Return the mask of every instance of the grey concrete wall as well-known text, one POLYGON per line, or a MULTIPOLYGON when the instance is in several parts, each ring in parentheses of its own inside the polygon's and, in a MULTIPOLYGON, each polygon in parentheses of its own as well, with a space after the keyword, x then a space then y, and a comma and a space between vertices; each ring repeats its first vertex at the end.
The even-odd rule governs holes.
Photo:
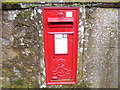
MULTIPOLYGON (((42 87, 54 88, 52 87, 57 88, 57 87, 62 88, 69 88, 73 87, 78 88, 92 87, 99 88, 117 88, 118 86, 118 9, 116 8, 87 8, 81 7, 79 11, 80 11, 79 26, 79 37, 78 58, 77 79, 77 84, 75 85, 64 85, 46 86, 45 81, 45 69, 43 45, 43 35, 42 18, 41 16, 42 10, 39 8, 20 10, 14 10, 2 11, 2 38, 0 38, 2 41, 2 60, 3 66, 2 71, 4 79, 5 77, 9 78, 10 86, 13 87, 37 87, 44 88, 42 87)), ((8 86, 3 86, 6 87, 8 86)))
MULTIPOLYGON (((80 46, 83 46, 82 57, 82 64, 81 62, 83 73, 84 71, 83 80, 90 82, 93 85, 90 87, 95 87, 99 88, 103 87, 104 88, 113 88, 118 87, 118 9, 106 8, 92 8, 90 9, 85 9, 86 17, 83 19, 85 19, 84 24, 84 33, 83 44, 80 46)), ((82 39, 80 42, 81 43, 82 39)))

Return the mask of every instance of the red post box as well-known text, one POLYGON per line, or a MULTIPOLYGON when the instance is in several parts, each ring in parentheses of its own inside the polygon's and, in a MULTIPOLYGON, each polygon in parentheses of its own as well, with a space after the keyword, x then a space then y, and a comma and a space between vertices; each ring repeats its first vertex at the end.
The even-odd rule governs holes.
POLYGON ((64 84, 76 84, 76 76, 77 62, 77 58, 78 40, 78 9, 80 8, 74 7, 46 7, 44 8, 43 9, 43 19, 44 37, 44 47, 46 67, 46 83, 47 85, 64 84))

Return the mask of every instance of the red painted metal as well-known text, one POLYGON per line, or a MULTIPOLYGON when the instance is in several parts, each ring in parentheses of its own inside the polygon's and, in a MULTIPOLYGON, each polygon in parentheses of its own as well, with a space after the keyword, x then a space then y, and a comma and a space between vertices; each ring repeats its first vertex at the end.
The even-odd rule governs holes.
POLYGON ((77 62, 77 58, 78 40, 78 9, 80 8, 74 7, 46 7, 44 8, 43 9, 43 19, 44 37, 44 47, 46 67, 46 83, 47 85, 64 84, 76 84, 76 80, 77 62), (63 34, 61 35, 66 36, 67 39, 65 39, 67 44, 67 52, 65 53, 55 53, 55 35, 58 34, 63 34))

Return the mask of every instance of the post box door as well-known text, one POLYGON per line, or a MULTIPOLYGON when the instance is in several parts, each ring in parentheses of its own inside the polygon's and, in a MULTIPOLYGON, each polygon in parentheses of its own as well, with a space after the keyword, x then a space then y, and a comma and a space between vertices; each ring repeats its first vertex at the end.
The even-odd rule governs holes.
POLYGON ((49 77, 50 81, 70 81, 72 78, 72 74, 73 74, 72 70, 73 66, 72 68, 73 60, 73 56, 72 58, 73 54, 72 52, 73 50, 73 35, 71 34, 60 34, 62 33, 56 34, 49 34, 48 32, 48 41, 49 39, 48 44, 49 46, 48 47, 49 57, 50 59, 48 63, 50 63, 49 66, 50 67, 49 70, 50 72, 48 73, 50 78, 49 77))

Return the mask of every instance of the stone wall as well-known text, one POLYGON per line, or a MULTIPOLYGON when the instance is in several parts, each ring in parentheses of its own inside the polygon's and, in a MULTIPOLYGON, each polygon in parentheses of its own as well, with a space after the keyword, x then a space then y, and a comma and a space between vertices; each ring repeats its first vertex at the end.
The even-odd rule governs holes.
POLYGON ((3 10, 2 13, 2 37, 0 38, 2 41, 2 63, 3 67, 2 70, 2 74, 4 80, 8 80, 10 82, 9 85, 5 85, 5 82, 3 82, 3 87, 7 87, 7 86, 15 88, 15 87, 20 88, 20 87, 25 88, 36 87, 45 88, 43 87, 54 88, 72 88, 70 87, 81 88, 91 87, 100 88, 117 88, 118 86, 118 9, 116 8, 96 8, 94 7, 90 8, 80 7, 79 12, 80 10, 79 19, 79 37, 78 58, 77 79, 77 84, 75 85, 60 85, 46 86, 45 81, 45 69, 43 45, 43 36, 42 17, 41 15, 42 11, 40 7, 34 8, 25 9, 19 10, 3 10))
POLYGON ((103 87, 104 88, 113 88, 118 87, 118 9, 106 8, 89 8, 91 9, 86 9, 86 16, 84 24, 84 31, 83 48, 84 49, 82 52, 82 65, 84 73, 83 78, 85 79, 82 79, 89 82, 93 84, 92 85, 91 87, 95 87, 99 88, 103 87))
POLYGON ((3 51, 2 55, 3 61, 3 67, 2 69, 3 73, 3 77, 8 77, 10 78, 11 86, 14 87, 22 87, 23 84, 23 87, 39 87, 39 85, 45 83, 45 82, 41 83, 42 79, 44 81, 42 77, 40 76, 43 76, 43 73, 40 73, 45 69, 41 67, 45 66, 44 65, 43 52, 43 37, 42 33, 43 33, 41 21, 41 9, 36 10, 36 9, 28 9, 24 10, 2 11, 3 16, 2 27, 2 38, 1 38, 3 46, 2 45, 3 51))

